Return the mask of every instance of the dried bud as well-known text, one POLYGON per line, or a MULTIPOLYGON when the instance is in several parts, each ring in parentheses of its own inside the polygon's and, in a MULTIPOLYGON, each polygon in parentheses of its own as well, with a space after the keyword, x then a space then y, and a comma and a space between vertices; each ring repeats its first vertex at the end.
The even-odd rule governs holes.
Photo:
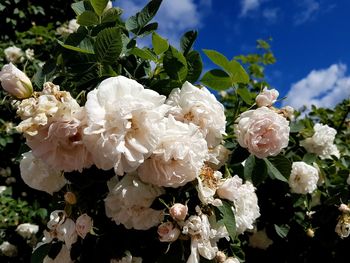
POLYGON ((345 204, 341 204, 338 209, 340 209, 338 210, 344 213, 349 213, 350 211, 350 210, 349 206, 345 204))
POLYGON ((307 236, 310 236, 308 237, 313 238, 315 234, 314 230, 312 228, 308 228, 306 232, 307 236))
POLYGON ((69 204, 72 205, 76 204, 77 201, 76 196, 73 192, 66 192, 64 196, 65 201, 69 204))
POLYGON ((227 258, 224 252, 220 251, 219 250, 216 254, 216 261, 219 263, 224 263, 227 258))
POLYGON ((279 95, 279 92, 275 89, 268 90, 267 88, 264 88, 262 92, 256 97, 256 103, 258 106, 259 107, 267 106, 271 106, 276 100, 279 95))
POLYGON ((159 240, 162 242, 172 242, 177 240, 180 234, 180 230, 176 227, 175 228, 172 222, 165 222, 158 226, 158 228, 157 232, 159 236, 159 240))
POLYGON ((78 235, 84 239, 88 233, 92 230, 93 222, 90 216, 89 216, 85 213, 78 217, 76 221, 76 231, 78 235))
POLYGON ((187 206, 180 203, 176 203, 170 208, 169 212, 172 218, 175 220, 183 221, 186 217, 188 211, 188 207, 187 206))
POLYGON ((32 84, 30 80, 26 75, 26 74, 21 71, 15 66, 11 63, 4 65, 1 71, 0 72, 0 79, 2 87, 9 93, 14 97, 18 99, 22 99, 27 98, 31 96, 33 92, 33 89, 32 84))

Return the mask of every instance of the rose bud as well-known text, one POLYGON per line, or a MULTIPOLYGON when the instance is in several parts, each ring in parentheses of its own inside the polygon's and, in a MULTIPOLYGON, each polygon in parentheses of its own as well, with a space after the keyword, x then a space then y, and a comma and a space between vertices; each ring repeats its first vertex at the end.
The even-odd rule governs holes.
POLYGON ((76 231, 78 235, 84 239, 89 232, 91 231, 93 224, 91 217, 89 216, 85 213, 78 217, 76 221, 76 231))
POLYGON ((172 222, 165 222, 158 226, 158 228, 157 232, 159 236, 159 240, 162 242, 172 242, 178 239, 178 238, 180 234, 180 230, 174 226, 172 222))
POLYGON ((188 211, 188 207, 187 206, 180 203, 175 203, 169 210, 169 212, 172 218, 175 220, 183 221, 186 217, 188 211))

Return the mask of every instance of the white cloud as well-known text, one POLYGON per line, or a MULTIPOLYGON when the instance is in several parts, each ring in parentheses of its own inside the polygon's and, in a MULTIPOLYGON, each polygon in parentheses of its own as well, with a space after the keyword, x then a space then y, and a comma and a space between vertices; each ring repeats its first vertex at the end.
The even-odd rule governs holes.
POLYGON ((314 19, 316 15, 320 9, 320 3, 315 0, 304 0, 299 2, 299 5, 302 10, 294 16, 294 24, 296 25, 300 25, 308 21, 309 20, 314 19))
POLYGON ((298 109, 305 105, 306 106, 314 105, 318 107, 332 107, 346 98, 350 98, 350 75, 346 75, 347 66, 343 64, 339 63, 331 65, 328 69, 313 70, 304 78, 293 84, 292 85, 290 90, 287 95, 287 99, 282 103, 285 105, 289 105, 297 109, 298 109))
POLYGON ((263 10, 262 15, 267 21, 271 23, 275 23, 278 17, 279 9, 277 8, 268 8, 263 10))
POLYGON ((249 13, 248 12, 258 9, 261 3, 261 0, 241 0, 241 16, 245 16, 249 13))
MULTIPOLYGON (((200 27, 203 14, 211 5, 211 0, 201 0, 196 4, 194 0, 163 0, 163 1, 154 20, 159 23, 158 32, 161 35, 166 38, 168 38, 171 43, 176 45, 179 41, 181 35, 187 31, 192 29, 196 29, 200 27)), ((146 5, 148 1, 146 0, 121 0, 116 3, 124 10, 124 17, 126 18, 131 16, 142 9, 146 5)))

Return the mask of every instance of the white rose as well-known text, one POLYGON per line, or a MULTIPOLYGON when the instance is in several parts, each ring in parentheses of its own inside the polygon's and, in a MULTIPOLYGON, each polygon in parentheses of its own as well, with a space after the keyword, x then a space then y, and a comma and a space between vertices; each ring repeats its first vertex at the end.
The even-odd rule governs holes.
POLYGON ((86 213, 79 216, 76 221, 76 231, 78 235, 84 239, 88 233, 92 230, 93 223, 91 217, 89 216, 86 213))
POLYGON ((61 224, 57 225, 56 229, 57 237, 59 240, 64 241, 68 249, 70 249, 73 243, 75 243, 77 240, 78 234, 77 236, 76 228, 75 224, 73 220, 69 218, 66 218, 64 222, 61 224))
POLYGON ((18 252, 18 250, 16 246, 11 244, 7 241, 4 241, 0 246, 0 252, 4 255, 8 257, 13 257, 17 256, 18 252))
POLYGON ((15 66, 11 63, 4 65, 1 71, 0 72, 0 78, 1 84, 4 89, 5 90, 13 96, 18 99, 22 99, 27 98, 31 96, 33 92, 33 89, 32 84, 30 80, 26 75, 26 74, 21 71, 15 66))
POLYGON ((172 222, 165 222, 158 226, 157 234, 158 232, 160 242, 173 242, 177 240, 181 232, 178 228, 174 226, 172 222))
POLYGON ((25 51, 25 55, 27 59, 31 61, 34 60, 34 50, 32 49, 26 49, 25 51))
POLYGON ((13 46, 6 48, 4 51, 5 57, 8 63, 9 62, 16 63, 21 62, 21 60, 23 56, 23 51, 19 48, 15 46, 13 46))
POLYGON ((168 105, 173 106, 169 113, 173 115, 178 120, 187 123, 193 123, 199 127, 208 143, 208 147, 212 148, 218 145, 222 141, 222 137, 225 133, 226 123, 226 118, 224 112, 224 106, 217 100, 213 94, 208 91, 205 87, 201 88, 197 88, 188 82, 185 82, 181 89, 174 89, 170 94, 166 102, 168 105))
POLYGON ((6 191, 7 187, 5 186, 0 186, 0 195, 1 195, 6 191))
POLYGON ((66 183, 66 181, 63 175, 60 171, 55 170, 51 168, 47 165, 40 159, 34 157, 31 152, 23 153, 23 157, 20 163, 20 168, 21 176, 24 182, 29 186, 37 190, 44 191, 52 195, 54 191, 55 192, 59 191, 66 183))
POLYGON ((222 145, 221 144, 213 148, 209 149, 209 158, 208 163, 210 166, 211 167, 216 170, 220 169, 228 160, 231 153, 231 151, 226 148, 222 145))
POLYGON ((267 235, 265 229, 258 231, 249 236, 249 245, 254 248, 257 248, 265 250, 271 245, 273 244, 273 242, 267 235))
POLYGON ((88 119, 88 126, 84 131, 85 135, 84 140, 93 157, 96 167, 106 170, 114 168, 118 175, 122 175, 126 172, 134 171, 149 156, 158 144, 158 138, 156 134, 158 123, 164 116, 165 112, 161 107, 165 101, 165 97, 152 90, 146 89, 140 84, 135 81, 122 76, 108 78, 101 82, 97 89, 89 92, 85 106, 88 119))
POLYGON ((40 226, 28 223, 24 223, 17 226, 16 231, 19 235, 26 239, 29 239, 38 232, 40 226))
POLYGON ((275 89, 273 89, 269 90, 265 87, 261 93, 257 96, 255 100, 258 107, 269 106, 271 106, 277 99, 279 95, 279 92, 275 89))
POLYGON ((275 156, 280 153, 282 149, 288 146, 289 138, 289 122, 283 117, 267 107, 262 107, 255 110, 250 110, 243 113, 239 117, 235 126, 235 132, 238 141, 241 146, 248 149, 248 151, 259 158, 264 158, 270 156, 275 156))
POLYGON ((202 134, 198 129, 198 127, 191 123, 188 124, 177 121, 171 115, 163 121, 164 126, 162 129, 162 134, 160 135, 158 147, 154 150, 152 155, 139 167, 138 172, 141 179, 145 182, 159 186, 170 187, 177 187, 182 186, 191 181, 195 180, 205 162, 208 158, 208 153, 207 144, 202 134))
POLYGON ((333 142, 335 138, 336 133, 337 133, 335 129, 328 126, 329 125, 324 125, 317 123, 314 127, 314 133, 312 137, 311 138, 307 138, 304 140, 300 142, 300 145, 304 147, 308 152, 313 153, 319 155, 321 159, 331 158, 331 155, 335 155, 339 159, 340 155, 339 151, 336 146, 333 142))
POLYGON ((163 211, 150 208, 151 205, 155 199, 157 197, 164 193, 164 190, 155 186, 146 184, 139 179, 136 174, 126 174, 108 195, 105 202, 106 215, 114 220, 118 225, 123 224, 128 229, 146 230, 159 224, 162 220, 164 215, 163 211))
POLYGON ((291 174, 289 178, 289 185, 291 189, 291 192, 300 194, 304 194, 311 193, 315 190, 317 189, 317 183, 319 179, 319 177, 318 172, 316 168, 303 162, 293 162, 292 167, 291 174))
POLYGON ((240 234, 249 229, 253 229, 253 224, 260 215, 260 209, 259 209, 257 196, 255 192, 255 189, 252 183, 248 181, 243 184, 242 179, 235 175, 234 177, 225 179, 222 183, 218 188, 217 193, 220 197, 228 200, 233 201, 234 205, 233 210, 235 215, 236 221, 237 233, 240 234))
POLYGON ((224 262, 225 263, 240 263, 240 261, 236 258, 231 257, 227 258, 224 262))

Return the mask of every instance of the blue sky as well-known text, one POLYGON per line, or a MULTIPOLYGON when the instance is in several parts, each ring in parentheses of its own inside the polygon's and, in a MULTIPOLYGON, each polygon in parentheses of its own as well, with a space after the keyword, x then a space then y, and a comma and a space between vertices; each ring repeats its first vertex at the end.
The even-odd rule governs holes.
MULTIPOLYGON (((215 49, 231 58, 239 54, 247 54, 255 51, 256 39, 273 37, 272 49, 277 59, 277 63, 267 69, 266 74, 270 84, 280 92, 280 97, 287 96, 287 99, 282 103, 298 108, 304 105, 313 104, 324 107, 331 107, 343 99, 350 96, 350 42, 350 14, 350 0, 290 0, 286 1, 276 0, 164 0, 155 20, 159 22, 159 32, 171 42, 176 45, 180 36, 188 30, 195 29, 200 32, 195 46, 196 50, 209 49, 215 49)), ((114 4, 123 8, 126 18, 138 11, 146 4, 148 0, 119 0, 114 4)), ((206 71, 213 66, 202 52, 206 71)))

